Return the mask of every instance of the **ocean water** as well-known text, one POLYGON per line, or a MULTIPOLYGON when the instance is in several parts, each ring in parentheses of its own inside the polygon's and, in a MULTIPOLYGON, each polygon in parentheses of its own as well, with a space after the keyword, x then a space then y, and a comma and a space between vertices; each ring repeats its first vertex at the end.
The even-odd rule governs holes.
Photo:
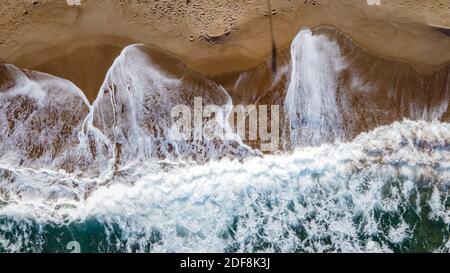
POLYGON ((450 252, 450 124, 440 121, 440 114, 427 120, 403 120, 362 133, 353 140, 344 140, 341 111, 336 105, 337 74, 348 65, 340 55, 339 44, 304 28, 293 42, 291 78, 286 94, 285 109, 291 132, 288 136, 294 148, 265 156, 235 136, 230 140, 217 142, 177 140, 171 135, 170 109, 177 104, 192 105, 192 98, 198 96, 225 109, 233 103, 225 88, 210 81, 180 72, 170 73, 158 66, 139 44, 126 47, 113 64, 95 102, 91 105, 80 90, 70 82, 38 72, 23 71, 11 65, 4 66, 10 79, 0 96, 0 252, 344 252, 450 252))

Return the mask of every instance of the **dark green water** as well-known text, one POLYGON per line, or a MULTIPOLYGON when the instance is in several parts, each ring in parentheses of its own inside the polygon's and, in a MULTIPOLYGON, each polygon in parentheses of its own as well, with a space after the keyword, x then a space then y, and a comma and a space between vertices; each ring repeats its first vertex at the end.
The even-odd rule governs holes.
MULTIPOLYGON (((296 241, 288 251, 303 252, 345 252, 350 250, 371 251, 384 251, 404 253, 411 252, 449 252, 450 229, 443 217, 436 216, 430 204, 431 200, 439 195, 442 201, 442 212, 448 214, 450 207, 450 198, 448 198, 448 188, 443 187, 438 191, 436 187, 422 186, 419 190, 399 202, 400 206, 394 211, 385 211, 380 207, 371 211, 375 225, 373 234, 367 234, 367 218, 356 212, 351 218, 351 224, 357 232, 351 236, 337 236, 341 242, 336 242, 336 232, 332 227, 336 218, 321 218, 324 212, 313 211, 304 217, 297 217, 289 220, 289 224, 283 225, 278 239, 292 240, 294 236, 296 241), (407 228, 399 233, 402 239, 396 240, 392 234, 392 229, 403 225, 407 228), (322 229, 320 234, 311 235, 311 223, 320 224, 322 229), (379 248, 374 248, 369 245, 374 243, 379 248)), ((140 223, 131 216, 102 220, 94 218, 65 224, 41 223, 31 220, 21 220, 3 216, 0 221, 0 252, 55 252, 59 253, 79 251, 68 243, 76 241, 82 253, 113 252, 154 252, 167 251, 167 245, 177 240, 166 237, 167 230, 158 229, 157 223, 140 223), (135 229, 131 227, 141 225, 135 229), (144 229, 142 225, 148 225, 144 229)), ((233 215, 221 231, 216 233, 216 238, 209 238, 201 234, 193 234, 177 226, 167 227, 175 230, 174 234, 182 241, 203 241, 220 242, 223 252, 284 252, 286 248, 280 245, 280 241, 271 241, 266 238, 267 228, 273 217, 262 212, 261 207, 265 207, 269 211, 279 205, 269 192, 258 192, 247 213, 233 215), (238 235, 240 229, 248 225, 250 220, 262 223, 244 237, 238 235)), ((278 215, 278 221, 283 221, 282 217, 291 217, 301 205, 307 208, 310 198, 299 193, 294 200, 290 200, 282 210, 291 213, 278 215)), ((391 193, 401 186, 402 180, 392 180, 384 186, 384 198, 392 198, 391 193)), ((430 181, 423 181, 420 183, 430 185, 430 181)), ((344 202, 352 203, 351 197, 344 202)), ((311 194, 323 194, 319 191, 311 194)), ((324 193, 323 199, 328 197, 324 193)))

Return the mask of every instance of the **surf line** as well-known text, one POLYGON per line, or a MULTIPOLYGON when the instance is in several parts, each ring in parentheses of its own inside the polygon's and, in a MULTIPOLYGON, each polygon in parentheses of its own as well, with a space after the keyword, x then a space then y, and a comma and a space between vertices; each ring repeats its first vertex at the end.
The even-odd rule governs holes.
POLYGON ((212 141, 216 140, 229 141, 236 140, 236 135, 241 140, 260 141, 260 150, 263 152, 274 152, 278 150, 280 142, 280 105, 274 105, 235 105, 229 104, 221 106, 213 104, 204 106, 202 97, 194 97, 193 110, 189 105, 180 104, 173 107, 171 111, 171 116, 173 120, 172 126, 170 130, 171 138, 177 141, 183 140, 186 141, 212 141))

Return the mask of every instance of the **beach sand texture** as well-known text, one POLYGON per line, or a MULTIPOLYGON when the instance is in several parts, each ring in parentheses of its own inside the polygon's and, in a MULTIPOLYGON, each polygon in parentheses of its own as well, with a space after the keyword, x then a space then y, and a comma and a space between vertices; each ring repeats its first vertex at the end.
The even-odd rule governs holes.
POLYGON ((159 49, 182 60, 188 67, 207 76, 217 76, 256 67, 271 54, 269 15, 273 17, 275 43, 280 51, 288 47, 301 27, 333 26, 350 36, 357 45, 367 51, 385 59, 396 60, 410 64, 417 71, 423 74, 431 74, 450 62, 450 0, 406 1, 402 0, 380 1, 380 5, 372 5, 378 1, 346 0, 283 0, 271 1, 271 11, 266 1, 258 0, 195 0, 163 0, 157 1, 119 0, 115 1, 103 0, 0 0, 0 62, 12 63, 20 67, 42 71, 71 80, 87 93, 90 100, 94 98, 108 68, 124 46, 134 43, 142 43, 159 49))

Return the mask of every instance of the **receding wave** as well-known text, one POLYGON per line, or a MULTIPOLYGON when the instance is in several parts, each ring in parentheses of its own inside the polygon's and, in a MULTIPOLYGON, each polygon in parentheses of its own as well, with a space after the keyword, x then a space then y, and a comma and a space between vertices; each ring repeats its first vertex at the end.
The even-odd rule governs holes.
MULTIPOLYGON (((267 64, 241 74, 231 89, 190 70, 178 60, 141 45, 132 45, 124 49, 109 70, 96 100, 91 105, 80 89, 68 81, 42 73, 23 70, 8 64, 0 68, 0 252, 64 252, 68 243, 75 241, 87 252, 362 252, 450 251, 450 125, 445 123, 449 100, 449 78, 448 67, 431 76, 420 76, 402 64, 377 61, 353 45, 347 37, 326 28, 315 31, 302 29, 292 44, 287 64, 283 64, 285 54, 280 56, 282 69, 273 77, 267 92, 236 95, 241 86, 248 86, 266 71, 267 64), (181 140, 173 136, 171 109, 178 104, 194 107, 194 97, 201 97, 204 104, 216 104, 223 115, 229 117, 229 107, 241 100, 272 104, 278 103, 284 107, 281 132, 282 144, 276 153, 263 155, 255 144, 235 135, 229 140, 181 140), (380 77, 396 77, 405 76, 389 84, 380 77), (404 83, 410 79, 416 79, 415 83, 404 83), (385 69, 393 67, 390 75, 385 69)), ((200 123, 211 125, 214 120, 205 118, 200 123)))

